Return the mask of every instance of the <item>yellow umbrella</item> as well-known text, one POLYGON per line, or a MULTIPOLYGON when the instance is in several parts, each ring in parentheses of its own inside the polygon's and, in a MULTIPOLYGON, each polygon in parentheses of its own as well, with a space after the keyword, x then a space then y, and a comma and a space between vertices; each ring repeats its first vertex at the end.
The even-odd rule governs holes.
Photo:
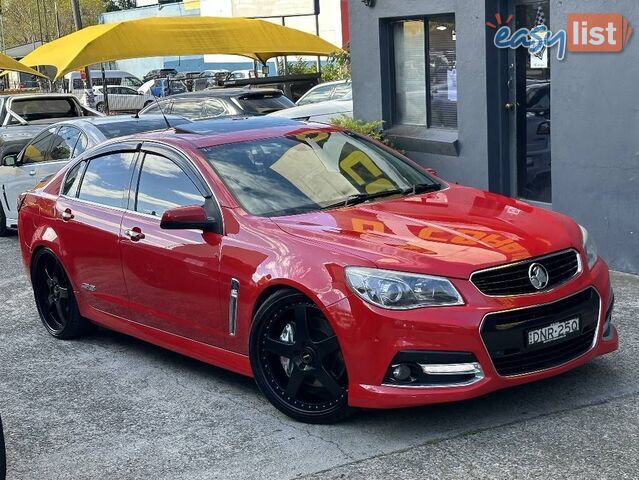
POLYGON ((91 26, 42 45, 21 60, 28 66, 51 65, 57 69, 55 80, 72 71, 77 70, 88 65, 123 59, 159 56, 176 56, 206 54, 234 54, 249 57, 263 62, 275 56, 294 55, 329 55, 341 49, 317 36, 261 20, 241 18, 201 17, 158 17, 91 26))
POLYGON ((10 57, 1 53, 0 54, 0 70, 21 72, 34 75, 40 76, 46 78, 46 76, 22 63, 17 61, 10 57))

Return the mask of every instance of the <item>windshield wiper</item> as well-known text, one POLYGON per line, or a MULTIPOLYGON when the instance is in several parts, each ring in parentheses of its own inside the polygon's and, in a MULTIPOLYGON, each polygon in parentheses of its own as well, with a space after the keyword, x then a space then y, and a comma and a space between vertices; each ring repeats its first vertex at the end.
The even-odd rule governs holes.
POLYGON ((335 203, 328 205, 322 207, 322 209, 327 209, 339 207, 344 207, 361 203, 363 203, 369 200, 388 196, 397 195, 405 193, 405 191, 401 189, 394 189, 390 190, 382 191, 370 194, 368 193, 359 193, 350 195, 345 199, 335 203))

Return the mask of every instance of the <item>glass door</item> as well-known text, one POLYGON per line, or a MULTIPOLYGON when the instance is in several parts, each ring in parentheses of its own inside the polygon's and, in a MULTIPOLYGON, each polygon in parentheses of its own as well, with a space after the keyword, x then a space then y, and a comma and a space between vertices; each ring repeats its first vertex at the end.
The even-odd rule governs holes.
MULTIPOLYGON (((508 83, 510 99, 505 107, 510 112, 511 130, 511 158, 514 175, 512 181, 512 190, 518 198, 548 204, 552 203, 551 164, 551 108, 550 95, 551 77, 550 52, 543 47, 533 53, 523 46, 510 52, 508 83)), ((516 29, 525 28, 532 29, 542 24, 550 29, 550 16, 549 1, 513 0, 511 12, 516 29)))

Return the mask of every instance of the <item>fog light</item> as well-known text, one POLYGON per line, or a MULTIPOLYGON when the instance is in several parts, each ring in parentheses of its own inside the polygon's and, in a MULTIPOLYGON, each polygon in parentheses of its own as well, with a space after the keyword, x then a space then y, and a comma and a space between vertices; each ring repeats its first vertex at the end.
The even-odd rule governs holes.
POLYGON ((399 381, 405 381, 411 378, 411 369, 408 365, 404 364, 399 364, 401 365, 394 366, 392 370, 392 375, 394 380, 399 381))

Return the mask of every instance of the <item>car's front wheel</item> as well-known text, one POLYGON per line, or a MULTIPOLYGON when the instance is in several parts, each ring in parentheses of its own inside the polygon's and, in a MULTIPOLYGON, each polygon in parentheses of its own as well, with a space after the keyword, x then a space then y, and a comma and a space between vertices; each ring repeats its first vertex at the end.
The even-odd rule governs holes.
POLYGON ((106 108, 104 102, 99 102, 96 106, 96 110, 101 113, 104 114, 106 114, 106 108))
POLYGON ((259 388, 274 406, 287 415, 297 420, 309 423, 334 423, 351 415, 356 410, 348 406, 348 378, 344 360, 337 337, 319 308, 305 296, 293 290, 282 290, 270 297, 258 310, 254 319, 250 341, 250 354, 252 369, 259 388))
POLYGON ((87 333, 91 326, 90 322, 81 316, 78 307, 72 287, 67 275, 59 261, 51 251, 44 249, 37 252, 32 261, 33 267, 32 280, 36 303, 42 322, 49 333, 53 336, 60 339, 72 339, 87 333))

